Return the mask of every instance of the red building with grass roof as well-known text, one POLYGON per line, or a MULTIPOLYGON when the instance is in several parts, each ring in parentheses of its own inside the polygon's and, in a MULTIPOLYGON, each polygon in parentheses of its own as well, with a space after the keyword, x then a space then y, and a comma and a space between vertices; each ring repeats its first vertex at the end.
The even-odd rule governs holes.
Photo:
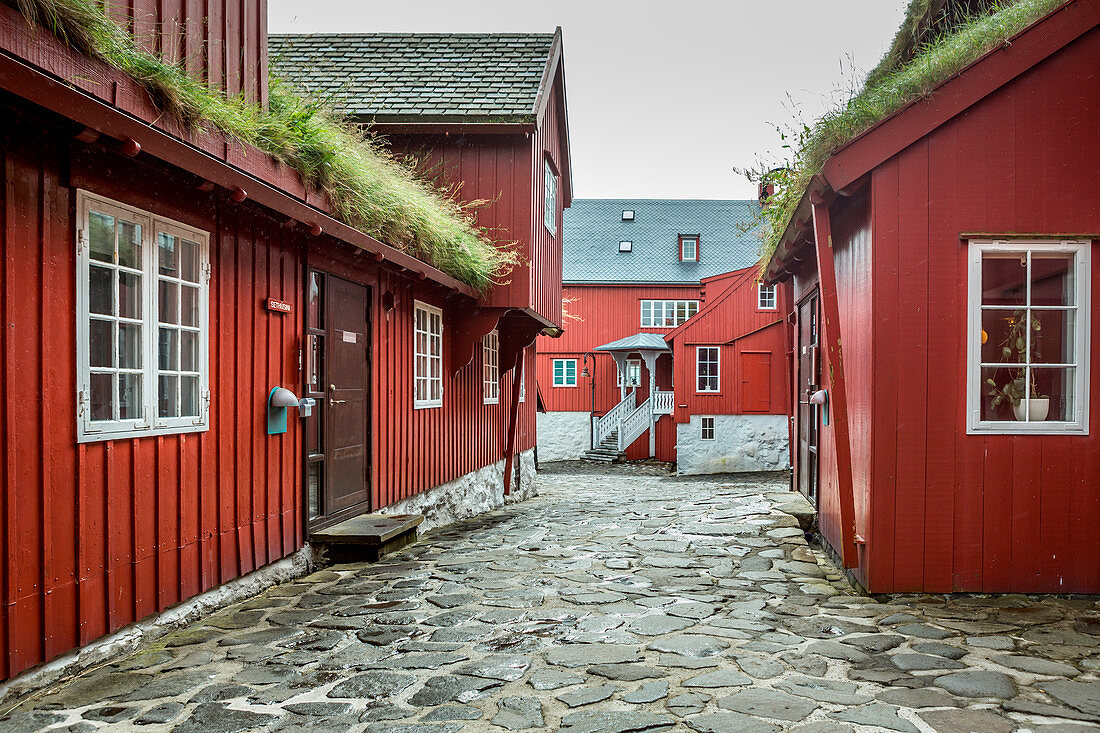
POLYGON ((1100 410, 1100 307, 1095 285, 1100 279, 1100 207, 1095 190, 1100 147, 1095 121, 1100 113, 1100 2, 1093 0, 1013 3, 915 3, 896 44, 861 96, 829 123, 836 129, 868 99, 904 91, 896 112, 859 127, 839 149, 817 151, 822 167, 796 171, 806 183, 794 189, 773 230, 776 249, 766 270, 770 281, 790 283, 794 291, 796 375, 793 403, 796 485, 818 504, 820 531, 858 582, 871 592, 957 592, 1097 593, 1100 589, 1100 445, 1096 423, 1100 410), (948 34, 944 41, 928 46, 935 33, 948 34))
MULTIPOLYGON (((485 189, 508 195, 516 224, 482 232, 427 184, 372 149, 360 149, 381 188, 370 193, 356 188, 355 167, 334 157, 324 172, 306 166, 309 155, 324 155, 284 113, 291 99, 267 86, 266 4, 262 0, 173 7, 143 0, 112 8, 121 27, 111 26, 88 0, 34 1, 41 25, 0 3, 0 56, 3 180, 0 378, 8 398, 0 409, 0 593, 0 699, 20 694, 232 598, 306 569, 313 541, 341 522, 370 512, 415 513, 434 525, 500 504, 508 493, 526 497, 533 488, 534 408, 515 369, 539 332, 560 327, 560 269, 553 237, 534 238, 535 223, 558 222, 569 191, 560 36, 538 36, 543 72, 533 81, 500 71, 494 81, 503 88, 521 87, 533 114, 516 136, 531 141, 522 171, 485 189), (515 270, 501 272, 495 247, 515 241, 524 256, 515 270), (540 155, 555 151, 553 189, 540 155), (139 80, 124 71, 137 59, 149 73, 139 80), (163 64, 179 62, 193 82, 163 64)), ((337 157, 359 142, 309 115, 306 123, 337 157)), ((409 530, 416 518, 390 521, 409 530)))

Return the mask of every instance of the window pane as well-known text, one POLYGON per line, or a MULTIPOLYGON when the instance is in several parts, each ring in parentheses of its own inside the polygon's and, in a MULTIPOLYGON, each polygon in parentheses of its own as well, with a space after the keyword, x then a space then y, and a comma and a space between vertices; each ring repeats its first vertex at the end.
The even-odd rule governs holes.
POLYGON ((159 305, 158 316, 159 322, 164 323, 176 324, 179 323, 178 312, 178 299, 179 287, 176 283, 164 281, 160 281, 159 286, 159 305))
POLYGON ((1014 408, 1024 396, 1024 368, 987 367, 981 369, 981 401, 980 416, 982 420, 1008 421, 1015 420, 1014 408))
POLYGON ((89 231, 90 259, 113 263, 115 246, 114 217, 93 211, 89 215, 89 231))
POLYGON ((190 282, 197 283, 199 278, 198 248, 198 244, 188 240, 184 239, 179 241, 180 249, 180 256, 181 278, 190 282))
POLYGON ((118 264, 135 269, 141 269, 141 226, 130 222, 118 221, 118 264))
POLYGON ((180 292, 181 298, 180 309, 182 325, 198 327, 199 323, 198 319, 199 291, 198 287, 182 286, 180 292))
POLYGON ((1070 253, 1033 252, 1031 260, 1031 305, 1044 306, 1069 306, 1076 305, 1076 292, 1075 254, 1070 253))
POLYGON ((142 278, 139 274, 119 271, 119 315, 124 318, 141 319, 141 304, 142 294, 141 290, 142 278))
POLYGON ((182 331, 179 333, 180 341, 180 370, 193 372, 198 371, 198 332, 182 331))
POLYGON ((319 329, 323 328, 323 309, 321 308, 323 283, 320 273, 314 272, 310 272, 310 278, 308 304, 308 320, 307 322, 309 327, 319 329))
POLYGON ((141 324, 119 323, 118 340, 119 367, 126 369, 142 369, 141 348, 141 334, 142 328, 141 324))
POLYGON ((179 270, 178 259, 178 239, 174 236, 161 232, 158 236, 158 251, 159 273, 173 277, 178 277, 179 270))
POLYGON ((677 313, 677 325, 682 324, 687 318, 687 305, 686 301, 681 301, 676 303, 677 313))
POLYGON ((159 330, 158 369, 163 370, 178 371, 178 330, 162 328, 159 330))
POLYGON ((1032 369, 1034 392, 1030 414, 1030 420, 1076 421, 1076 411, 1075 386, 1076 370, 1072 368, 1059 368, 1039 367, 1032 369), (1043 399, 1047 400, 1044 418, 1043 399))
POLYGON ((114 283, 113 270, 93 265, 90 267, 89 288, 89 312, 108 315, 114 315, 114 283))
POLYGON ((1026 253, 987 253, 982 254, 982 270, 981 281, 983 305, 1024 305, 1026 298, 1025 278, 1026 274, 1026 253))
POLYGON ((109 420, 113 419, 113 390, 111 374, 92 374, 90 378, 90 408, 91 420, 96 421, 109 420))
POLYGON ((323 474, 323 461, 309 463, 307 479, 308 507, 309 517, 313 518, 320 515, 320 497, 322 488, 323 474))
POLYGON ((995 310, 982 310, 981 359, 983 363, 1026 363, 1026 346, 1022 321, 1025 311, 995 310))
POLYGON ((315 392, 323 392, 323 375, 323 336, 311 335, 309 338, 309 360, 307 376, 307 383, 310 391, 315 392))
POLYGON ((195 417, 199 415, 199 404, 198 377, 188 376, 184 376, 180 378, 180 416, 195 417))
POLYGON ((114 351, 113 347, 114 335, 114 321, 89 320, 89 341, 90 367, 114 367, 114 351))
POLYGON ((177 399, 178 377, 173 375, 161 375, 158 379, 158 415, 161 417, 174 417, 178 416, 178 403, 177 399))
POLYGON ((1032 310, 1031 331, 1031 363, 1040 363, 1053 364, 1058 363, 1071 364, 1076 363, 1076 354, 1075 311, 1067 310, 1032 310))
POLYGON ((119 374, 119 418, 125 420, 135 420, 142 418, 142 403, 141 384, 142 378, 140 374, 119 374))

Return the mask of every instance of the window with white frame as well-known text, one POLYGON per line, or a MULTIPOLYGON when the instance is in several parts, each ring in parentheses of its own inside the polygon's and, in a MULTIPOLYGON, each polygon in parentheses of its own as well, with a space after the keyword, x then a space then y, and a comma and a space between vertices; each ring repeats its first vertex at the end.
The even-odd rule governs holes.
POLYGON ((766 285, 763 283, 758 283, 758 310, 773 310, 777 309, 776 285, 766 285))
POLYGON ((557 196, 558 178, 553 169, 548 159, 544 161, 544 224, 547 230, 552 234, 556 234, 557 196))
POLYGON ((520 381, 520 387, 519 402, 524 404, 526 395, 525 370, 525 359, 521 366, 520 381))
POLYGON ((619 241, 619 252, 625 252, 627 253, 632 252, 632 241, 619 241))
POLYGON ((641 300, 641 326, 652 328, 672 328, 680 325, 693 315, 698 312, 699 304, 698 300, 641 300))
POLYGON ((553 382, 552 383, 554 387, 572 387, 576 386, 576 373, 577 359, 554 359, 552 363, 553 382))
POLYGON ((697 392, 718 392, 720 388, 719 373, 719 348, 715 346, 700 346, 696 348, 697 364, 697 392))
POLYGON ((496 329, 483 336, 483 404, 498 404, 500 393, 499 350, 499 333, 496 329))
POLYGON ((694 262, 698 261, 698 254, 699 236, 690 236, 680 235, 679 240, 680 260, 686 262, 694 262))
POLYGON ((208 326, 209 238, 206 232, 80 190, 78 197, 77 298, 78 441, 202 431, 208 428, 208 326))
POLYGON ((617 386, 624 386, 624 375, 625 377, 625 386, 639 386, 641 383, 641 360, 635 359, 628 359, 625 363, 625 376, 623 371, 617 370, 617 386))
POLYGON ((622 212, 622 221, 634 221, 635 217, 635 210, 627 210, 623 209, 622 212))
POLYGON ((968 305, 968 367, 967 371, 968 433, 1088 433, 1090 249, 1087 241, 1000 241, 976 240, 969 242, 968 305))
POLYGON ((442 406, 443 386, 442 342, 443 328, 443 318, 441 309, 415 300, 414 308, 414 408, 427 408, 442 406))
POLYGON ((700 421, 701 428, 700 437, 701 440, 714 440, 715 436, 715 418, 712 416, 701 416, 700 421))

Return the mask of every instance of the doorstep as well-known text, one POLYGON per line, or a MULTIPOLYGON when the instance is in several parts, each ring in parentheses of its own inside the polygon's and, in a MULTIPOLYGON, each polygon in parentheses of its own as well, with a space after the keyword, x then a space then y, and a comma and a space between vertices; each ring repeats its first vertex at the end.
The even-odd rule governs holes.
POLYGON ((310 532, 309 541, 312 545, 324 547, 329 560, 334 562, 367 561, 375 562, 385 555, 392 553, 416 541, 419 526, 424 518, 419 514, 362 514, 323 529, 310 532))

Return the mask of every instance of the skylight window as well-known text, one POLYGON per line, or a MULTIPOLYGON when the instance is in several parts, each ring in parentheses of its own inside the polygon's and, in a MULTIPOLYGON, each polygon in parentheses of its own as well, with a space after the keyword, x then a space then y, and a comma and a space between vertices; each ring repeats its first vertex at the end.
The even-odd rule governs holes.
POLYGON ((619 252, 632 252, 632 241, 619 241, 619 252))
POLYGON ((634 221, 635 217, 635 210, 622 210, 622 221, 634 221))

